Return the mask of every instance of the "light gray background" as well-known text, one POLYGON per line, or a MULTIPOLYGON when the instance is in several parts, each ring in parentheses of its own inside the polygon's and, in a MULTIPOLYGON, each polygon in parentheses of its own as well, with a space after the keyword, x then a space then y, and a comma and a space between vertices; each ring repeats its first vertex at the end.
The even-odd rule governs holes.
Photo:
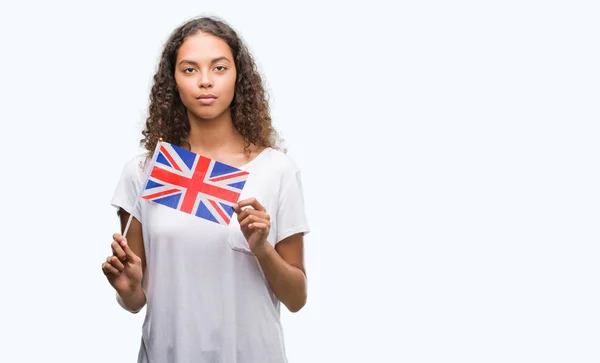
POLYGON ((282 311, 289 362, 600 362, 600 294, 598 290, 599 146, 599 6, 593 1, 463 1, 363 2, 305 1, 292 3, 211 1, 133 2, 0 1, 0 84, 2 136, 2 239, 0 331, 2 362, 133 362, 137 356, 143 314, 132 315, 119 308, 100 268, 119 223, 109 202, 123 165, 136 151, 147 106, 149 87, 163 42, 177 25, 195 15, 218 15, 229 21, 247 42, 268 82, 274 123, 303 172, 307 209, 313 233, 306 238, 306 261, 309 283, 309 303, 297 315, 282 311))

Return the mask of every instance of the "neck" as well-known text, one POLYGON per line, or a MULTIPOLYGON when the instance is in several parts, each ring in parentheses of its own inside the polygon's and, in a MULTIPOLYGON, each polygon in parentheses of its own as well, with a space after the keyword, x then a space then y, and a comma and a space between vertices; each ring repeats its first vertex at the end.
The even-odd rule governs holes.
POLYGON ((225 112, 213 119, 199 119, 188 111, 188 119, 190 123, 190 132, 187 139, 193 152, 202 153, 212 153, 216 151, 225 149, 230 150, 236 150, 243 146, 243 139, 234 127, 231 116, 231 112, 228 108, 225 112))

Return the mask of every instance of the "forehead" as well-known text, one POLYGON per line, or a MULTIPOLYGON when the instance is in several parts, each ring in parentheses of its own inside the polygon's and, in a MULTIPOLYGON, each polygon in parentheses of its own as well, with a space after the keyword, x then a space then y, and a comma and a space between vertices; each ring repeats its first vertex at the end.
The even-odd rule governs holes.
POLYGON ((197 33, 186 38, 179 50, 177 56, 177 61, 184 59, 202 62, 203 61, 209 61, 216 58, 225 56, 231 60, 232 56, 231 50, 225 41, 220 38, 213 35, 201 32, 197 32, 197 33))

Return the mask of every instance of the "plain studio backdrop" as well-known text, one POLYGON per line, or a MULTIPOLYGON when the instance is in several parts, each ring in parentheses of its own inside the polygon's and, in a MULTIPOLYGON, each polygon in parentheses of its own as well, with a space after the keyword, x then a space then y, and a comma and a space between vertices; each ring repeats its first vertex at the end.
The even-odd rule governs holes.
POLYGON ((598 221, 600 216, 599 128, 600 67, 598 5, 591 1, 520 1, 308 2, 282 3, 209 1, 131 2, 0 2, 0 7, 0 83, 2 135, 2 240, 0 329, 2 362, 133 362, 137 358, 144 312, 134 316, 118 307, 112 290, 100 269, 110 250, 111 234, 119 230, 118 219, 109 202, 125 162, 139 150, 140 131, 147 112, 149 89, 163 43, 175 27, 197 15, 216 15, 231 23, 247 43, 267 81, 274 123, 292 157, 302 169, 307 211, 312 232, 304 242, 310 296, 306 307, 294 315, 281 307, 289 362, 599 362, 600 316, 598 221))

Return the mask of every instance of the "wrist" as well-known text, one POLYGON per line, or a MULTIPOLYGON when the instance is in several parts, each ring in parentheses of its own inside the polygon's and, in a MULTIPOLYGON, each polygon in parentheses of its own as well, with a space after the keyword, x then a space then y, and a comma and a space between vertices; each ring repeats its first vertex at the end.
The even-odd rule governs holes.
POLYGON ((144 306, 146 301, 146 297, 141 285, 130 288, 124 291, 117 291, 117 299, 120 305, 127 310, 131 312, 138 312, 144 306))
POLYGON ((272 250, 272 246, 269 243, 265 241, 264 245, 261 247, 254 250, 253 253, 258 260, 261 260, 265 258, 269 255, 270 251, 271 248, 272 250))
POLYGON ((137 282, 133 281, 130 280, 125 286, 119 285, 114 286, 114 287, 118 294, 124 298, 132 296, 138 295, 141 290, 142 290, 142 286, 141 282, 137 282))

